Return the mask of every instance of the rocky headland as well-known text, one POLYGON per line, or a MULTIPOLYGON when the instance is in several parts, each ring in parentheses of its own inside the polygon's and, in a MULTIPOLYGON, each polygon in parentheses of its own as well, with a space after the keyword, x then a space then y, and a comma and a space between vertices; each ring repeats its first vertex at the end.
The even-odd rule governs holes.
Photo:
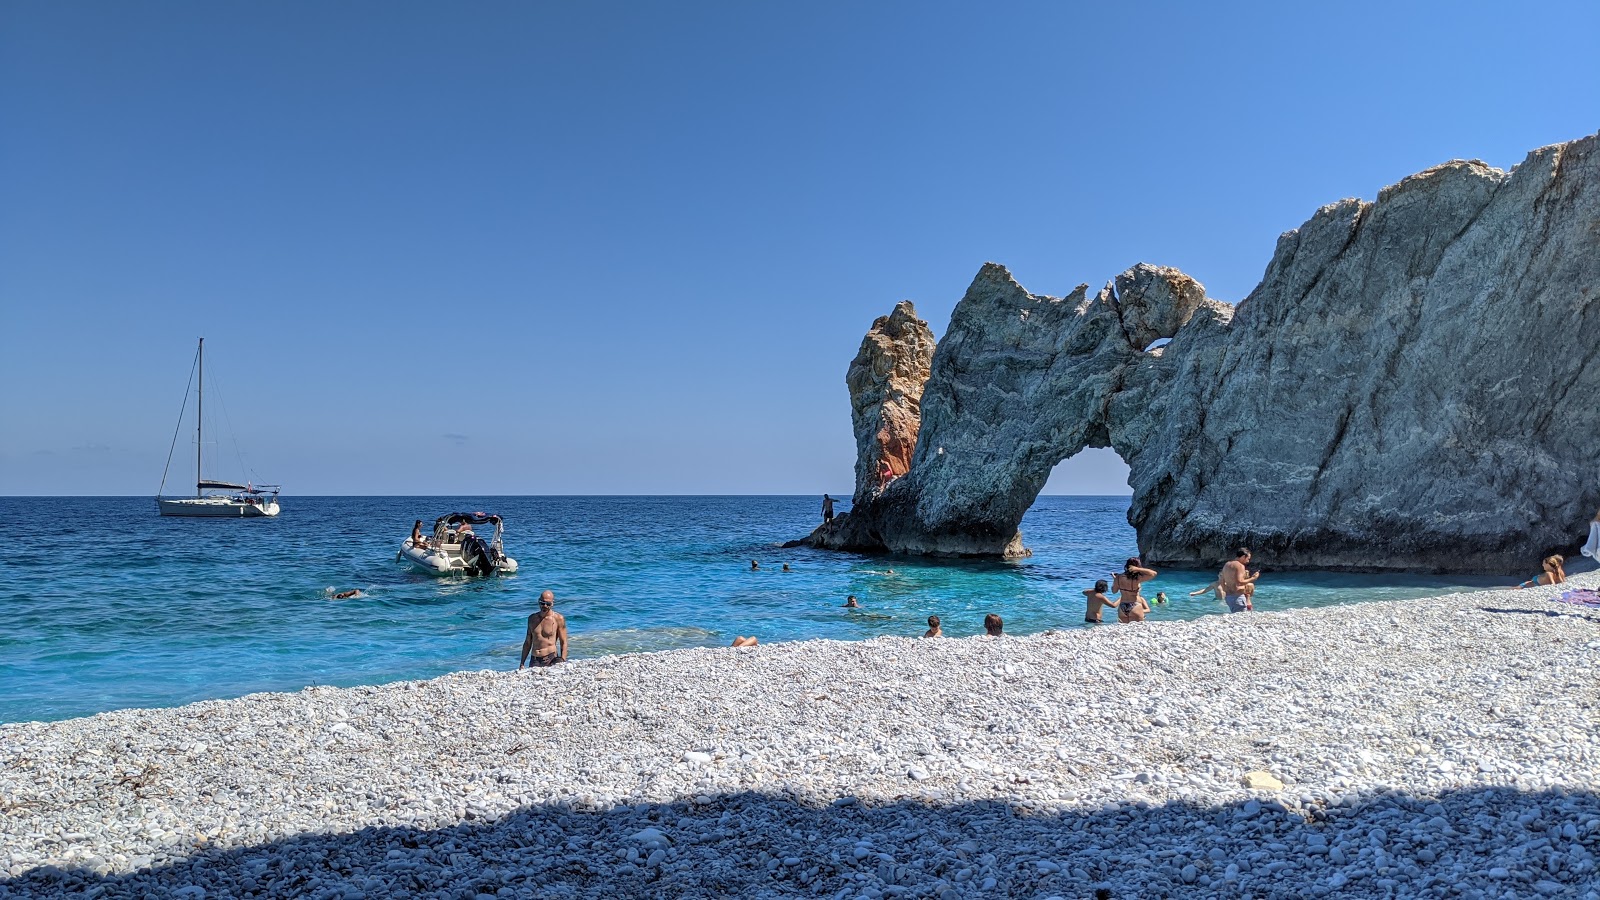
POLYGON ((1442 164, 1383 189, 1374 203, 1351 199, 1328 205, 1280 240, 1260 285, 1235 306, 1207 297, 1200 283, 1176 269, 1137 264, 1094 293, 1084 284, 1064 298, 1030 294, 1000 265, 984 264, 957 307, 927 366, 921 362, 933 341, 907 302, 875 324, 848 375, 859 454, 853 509, 804 541, 824 548, 954 556, 1025 556, 1018 525, 1056 464, 1087 447, 1112 447, 1129 464, 1133 497, 1129 514, 1143 556, 1156 564, 1212 566, 1242 543, 1275 568, 1488 572, 1529 571, 1548 552, 1575 552, 1600 496, 1600 140, 1600 135, 1536 150, 1508 173, 1471 160, 1442 164), (897 476, 885 484, 879 462, 887 455, 897 476))

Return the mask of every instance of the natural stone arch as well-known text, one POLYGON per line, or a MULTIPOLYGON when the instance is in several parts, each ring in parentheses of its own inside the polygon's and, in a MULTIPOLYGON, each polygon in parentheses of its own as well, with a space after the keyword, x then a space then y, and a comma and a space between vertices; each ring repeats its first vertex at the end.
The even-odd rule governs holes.
POLYGON ((920 424, 910 471, 807 540, 816 546, 938 555, 1018 556, 1026 553, 1015 529, 1056 463, 1088 446, 1112 446, 1130 467, 1130 516, 1143 556, 1160 563, 1211 565, 1242 541, 1278 567, 1503 572, 1529 566, 1549 552, 1576 552, 1600 491, 1600 229, 1600 135, 1535 151, 1509 174, 1476 162, 1448 162, 1382 190, 1376 202, 1341 200, 1282 237, 1260 285, 1235 308, 1206 299, 1200 285, 1175 270, 1137 265, 1090 299, 1084 286, 1063 298, 1030 295, 1001 266, 986 264, 953 314, 919 398, 920 424))

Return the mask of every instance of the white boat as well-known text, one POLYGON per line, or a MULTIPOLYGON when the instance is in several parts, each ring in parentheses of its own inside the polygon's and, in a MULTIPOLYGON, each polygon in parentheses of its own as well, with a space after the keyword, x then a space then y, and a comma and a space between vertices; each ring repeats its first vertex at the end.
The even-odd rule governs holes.
POLYGON ((409 537, 403 541, 398 557, 420 571, 437 576, 469 574, 473 575, 508 574, 517 572, 517 561, 505 555, 503 547, 503 520, 497 514, 476 513, 453 513, 437 518, 431 538, 425 536, 420 546, 409 537), (487 540, 473 533, 472 526, 493 525, 493 536, 487 540))
MULTIPOLYGON (((197 386, 196 443, 196 492, 193 497, 167 498, 163 494, 171 459, 171 451, 157 498, 159 515, 164 516, 249 518, 277 516, 281 510, 277 501, 280 488, 276 485, 255 485, 249 482, 244 484, 206 479, 202 474, 203 427, 203 351, 204 339, 200 337, 194 370, 198 373, 197 386), (209 491, 223 491, 227 493, 206 493, 209 491)), ((180 427, 185 409, 180 409, 180 427)))

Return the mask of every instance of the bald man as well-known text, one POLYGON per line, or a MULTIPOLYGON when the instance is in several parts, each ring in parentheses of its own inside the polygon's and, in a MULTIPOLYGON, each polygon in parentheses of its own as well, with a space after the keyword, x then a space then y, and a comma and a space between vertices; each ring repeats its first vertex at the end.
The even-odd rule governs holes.
POLYGON ((568 640, 566 624, 563 616, 552 609, 555 601, 553 590, 544 590, 539 599, 539 612, 529 616, 525 640, 519 659, 519 672, 525 665, 548 667, 567 660, 568 640))

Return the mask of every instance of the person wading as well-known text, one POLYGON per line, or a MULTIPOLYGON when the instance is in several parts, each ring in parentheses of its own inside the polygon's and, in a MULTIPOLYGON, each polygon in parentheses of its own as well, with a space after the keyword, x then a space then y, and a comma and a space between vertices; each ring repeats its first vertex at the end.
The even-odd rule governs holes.
POLYGON ((529 616, 525 640, 519 660, 519 672, 525 665, 548 667, 567 660, 568 640, 566 624, 563 616, 553 610, 554 600, 553 590, 544 590, 539 599, 539 612, 529 616))

